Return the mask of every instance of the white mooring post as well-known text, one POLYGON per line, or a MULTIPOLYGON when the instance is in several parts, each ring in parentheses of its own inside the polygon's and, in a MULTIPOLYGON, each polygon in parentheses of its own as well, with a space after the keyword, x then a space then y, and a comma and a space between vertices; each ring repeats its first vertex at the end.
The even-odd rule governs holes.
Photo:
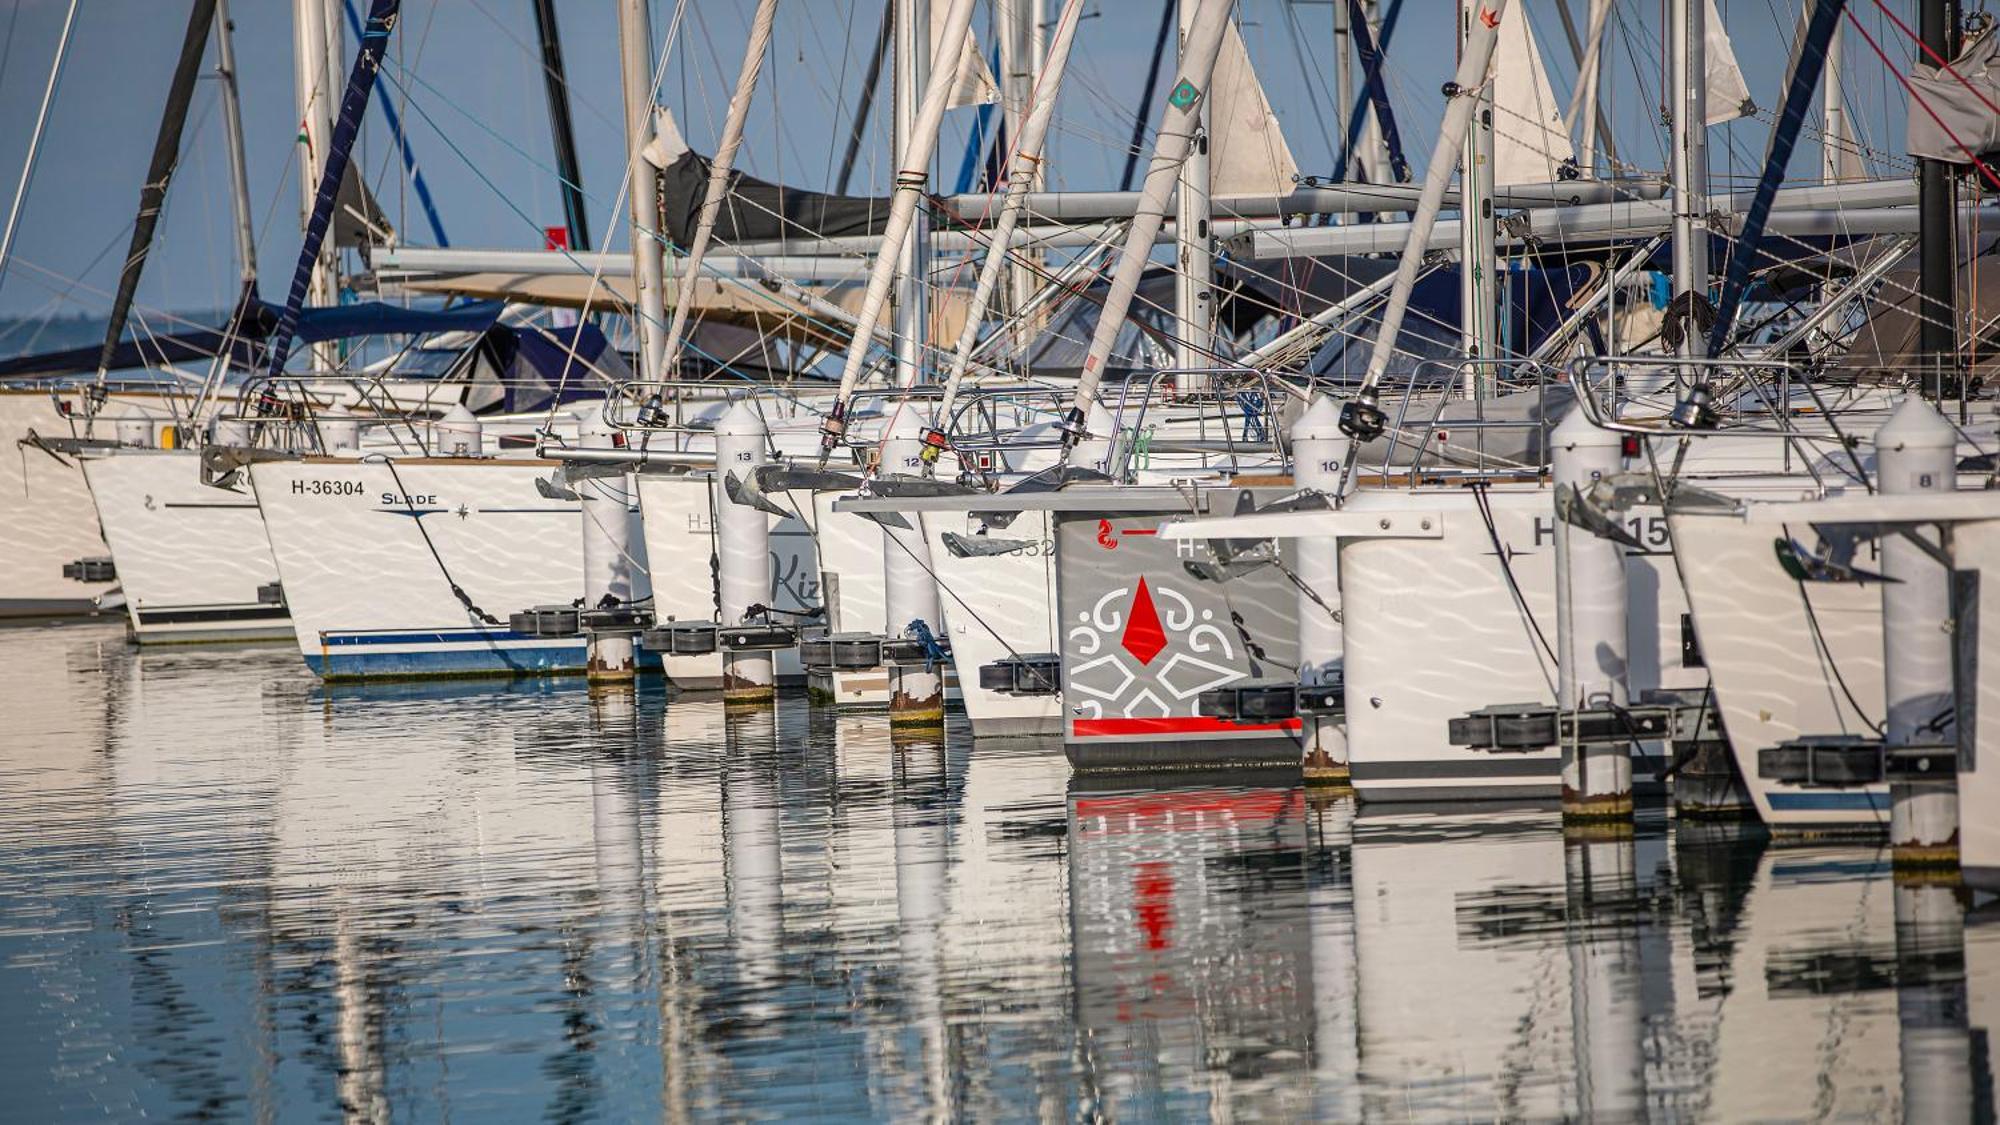
MULTIPOLYGON (((1337 614, 1339 603, 1336 538, 1312 537, 1297 540, 1295 571, 1303 588, 1298 594, 1301 684, 1323 685, 1338 675, 1342 665, 1343 637, 1337 614)), ((1332 494, 1338 491, 1351 440, 1338 429, 1339 407, 1329 396, 1317 396, 1295 423, 1290 433, 1295 485, 1332 494)), ((1345 783, 1349 777, 1349 760, 1343 723, 1307 716, 1302 727, 1307 782, 1345 783)))
MULTIPOLYGON (((1565 712, 1628 703, 1627 658, 1627 582, 1623 547, 1564 520, 1559 511, 1555 517, 1557 608, 1558 707, 1565 712)), ((1566 740, 1562 746, 1562 804, 1565 821, 1625 820, 1632 815, 1632 761, 1628 745, 1580 745, 1566 740)), ((1553 431, 1553 476, 1558 485, 1580 493, 1621 468, 1619 435, 1590 424, 1580 411, 1574 411, 1553 431)))
MULTIPOLYGON (((1889 580, 1881 584, 1886 709, 1884 738, 1887 749, 1945 744, 1950 736, 1947 721, 1953 702, 1953 648, 1949 577, 1946 567, 1922 547, 1899 534, 1885 534, 1880 542, 1882 574, 1889 580)), ((1956 432, 1934 407, 1917 395, 1908 396, 1875 435, 1878 489, 1886 496, 1952 491, 1956 476, 1956 432)), ((1957 866, 1959 813, 1955 778, 1895 782, 1891 786, 1891 843, 1896 866, 1957 866)), ((1930 529, 1913 531, 1943 550, 1930 529)))
MULTIPOLYGON (((927 542, 913 515, 908 530, 884 526, 884 569, 888 636, 899 637, 914 622, 920 622, 937 639, 945 636, 937 586, 930 569, 927 542)), ((889 671, 891 729, 919 733, 943 727, 943 664, 892 666, 889 671)), ((907 406, 898 411, 882 451, 882 472, 915 476, 922 472, 923 420, 917 411, 907 406)))
MULTIPOLYGON (((630 494, 626 475, 584 479, 576 490, 580 500, 584 581, 584 609, 629 604, 634 595, 630 537, 630 494)), ((635 678, 634 639, 630 633, 588 635, 587 679, 592 683, 627 682, 635 678)), ((604 419, 601 410, 589 409, 580 420, 581 445, 586 448, 613 449, 615 429, 604 419)))
POLYGON ((1894 879, 1895 942, 1899 974, 1903 974, 1896 995, 1903 1120, 1912 1122, 1973 1121, 1979 1083, 1974 1072, 1975 1059, 1984 1071, 1985 1048, 1974 1043, 1967 1001, 1977 1001, 1964 972, 1938 972, 1938 965, 1965 965, 1966 943, 1966 907, 1957 884, 1921 877, 1894 879))
MULTIPOLYGON (((748 485, 750 475, 768 461, 768 429, 754 405, 747 397, 734 403, 715 424, 717 464, 714 502, 717 530, 720 624, 724 629, 741 624, 752 605, 767 605, 771 602, 769 519, 765 511, 729 500, 725 483, 729 475, 748 485)), ((775 699, 774 661, 770 652, 726 653, 723 659, 723 691, 727 706, 769 706, 775 699)))

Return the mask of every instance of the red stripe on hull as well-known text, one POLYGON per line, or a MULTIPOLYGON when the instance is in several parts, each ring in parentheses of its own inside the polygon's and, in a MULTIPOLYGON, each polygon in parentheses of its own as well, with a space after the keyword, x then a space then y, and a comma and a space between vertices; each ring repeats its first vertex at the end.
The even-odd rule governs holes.
POLYGON ((1205 734, 1231 734, 1265 732, 1298 733, 1302 728, 1302 720, 1294 718, 1272 723, 1239 723, 1203 716, 1177 716, 1173 717, 1140 718, 1073 719, 1071 723, 1071 734, 1076 737, 1118 737, 1205 734))

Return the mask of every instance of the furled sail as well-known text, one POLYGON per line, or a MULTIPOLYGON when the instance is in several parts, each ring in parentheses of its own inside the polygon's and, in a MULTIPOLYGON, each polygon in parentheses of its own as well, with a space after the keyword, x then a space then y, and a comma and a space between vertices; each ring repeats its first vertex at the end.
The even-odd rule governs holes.
MULTIPOLYGON (((974 33, 967 33, 960 62, 958 85, 952 90, 947 106, 951 108, 997 103, 999 99, 998 85, 980 50, 974 33)), ((949 0, 930 0, 929 29, 932 65, 937 66, 938 41, 942 34, 949 0)))
MULTIPOLYGON (((733 244, 824 237, 879 235, 888 215, 889 201, 885 198, 847 196, 801 190, 732 171, 728 198, 710 236, 718 243, 733 244)), ((675 245, 688 246, 696 227, 709 176, 709 159, 689 149, 670 110, 656 110, 653 139, 644 147, 645 156, 660 172, 664 226, 675 245)))
POLYGON ((1500 23, 1491 74, 1494 109, 1494 181, 1497 186, 1556 182, 1564 165, 1574 161, 1574 149, 1562 116, 1563 105, 1556 100, 1525 11, 1500 23))
POLYGON ((1213 93, 1209 108, 1210 195, 1283 195, 1295 190, 1299 169, 1250 60, 1239 30, 1232 23, 1227 29, 1216 65, 1213 93))
POLYGON ((1755 104, 1751 97, 1715 0, 1706 0, 1704 51, 1706 70, 1706 123, 1711 127, 1754 113, 1755 104))

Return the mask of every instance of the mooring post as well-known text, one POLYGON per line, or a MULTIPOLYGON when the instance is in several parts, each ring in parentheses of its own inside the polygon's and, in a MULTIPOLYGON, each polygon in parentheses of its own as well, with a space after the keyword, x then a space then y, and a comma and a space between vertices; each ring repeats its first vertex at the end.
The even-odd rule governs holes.
MULTIPOLYGON (((1556 484, 1555 546, 1557 605, 1558 708, 1565 712, 1627 704, 1627 582, 1623 546, 1564 520, 1565 504, 1621 468, 1620 436, 1590 424, 1581 411, 1574 411, 1553 431, 1553 473, 1556 484)), ((1565 821, 1625 820, 1633 812, 1631 747, 1624 743, 1585 745, 1568 738, 1562 745, 1562 802, 1565 821)))
MULTIPOLYGON (((1950 550, 1934 531, 1915 529, 1903 534, 1888 531, 1881 539, 1882 604, 1885 701, 1884 745, 1890 754, 1916 747, 1945 745, 1952 741, 1953 663, 1949 569, 1933 554, 1950 550)), ((1956 478, 1956 431, 1927 400, 1910 394, 1875 434, 1878 487, 1884 496, 1951 492, 1956 478)), ((1957 867, 1959 811, 1955 776, 1912 779, 1906 773, 1891 780, 1891 841, 1896 867, 1957 867)))
MULTIPOLYGON (((768 514, 757 508, 730 500, 726 483, 733 475, 742 485, 750 485, 749 476, 768 461, 768 429, 755 405, 747 398, 738 399, 715 424, 717 464, 713 505, 716 514, 720 624, 724 629, 744 623, 751 606, 768 605, 772 601, 768 514)), ((726 706, 768 706, 775 700, 774 660, 770 652, 725 652, 723 659, 723 687, 726 706)))
MULTIPOLYGON (((888 636, 897 637, 920 627, 936 638, 945 637, 937 585, 930 568, 927 542, 913 514, 908 529, 883 526, 885 591, 888 636)), ((889 669, 890 719, 892 729, 920 734, 942 727, 944 694, 942 663, 892 665, 889 669)), ((924 422, 917 411, 906 407, 898 411, 883 447, 881 471, 887 474, 921 475, 924 422)))
MULTIPOLYGON (((1337 615, 1339 604, 1337 559, 1338 541, 1330 537, 1310 537, 1297 540, 1295 570, 1301 588, 1297 597, 1300 649, 1300 682, 1305 685, 1324 685, 1340 675, 1343 653, 1343 636, 1337 615)), ((1329 396, 1317 396, 1294 424, 1291 433, 1294 484, 1303 489, 1315 489, 1334 497, 1340 488, 1351 440, 1339 430, 1339 408, 1329 396)), ((1307 715, 1300 730, 1305 753, 1304 770, 1307 781, 1342 784, 1349 780, 1349 760, 1343 722, 1307 715)))
POLYGON ((1629 915, 1633 904, 1641 901, 1636 842, 1629 831, 1614 829, 1602 835, 1589 831, 1565 840, 1566 910, 1573 929, 1568 945, 1572 1020, 1576 1021, 1573 1061, 1578 1080, 1580 1116, 1590 1120, 1629 1120, 1638 1117, 1646 1102, 1647 1023, 1640 981, 1646 968, 1640 925, 1629 915))
MULTIPOLYGON (((633 599, 634 580, 630 546, 630 498, 626 475, 583 479, 577 488, 581 518, 584 581, 584 610, 628 605, 633 599)), ((634 638, 629 632, 589 633, 588 638, 587 679, 594 684, 630 681, 635 677, 634 638)), ((613 449, 615 429, 604 419, 601 409, 588 409, 579 420, 580 443, 584 448, 613 449)))

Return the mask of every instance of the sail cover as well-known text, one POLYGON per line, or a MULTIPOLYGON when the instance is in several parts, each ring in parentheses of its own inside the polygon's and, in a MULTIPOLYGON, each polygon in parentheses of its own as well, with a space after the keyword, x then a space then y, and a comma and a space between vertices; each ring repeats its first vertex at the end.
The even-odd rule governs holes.
MULTIPOLYGON (((879 236, 889 211, 888 198, 845 196, 793 188, 733 171, 729 180, 729 198, 717 219, 711 238, 724 245, 820 237, 879 236)), ((645 148, 645 156, 659 170, 664 227, 675 244, 684 247, 691 242, 707 187, 710 160, 690 150, 670 111, 660 108, 655 115, 655 136, 645 148)))
POLYGON ((1911 156, 1967 165, 1975 158, 2000 149, 2000 115, 1989 107, 2000 103, 2000 36, 1989 30, 1966 44, 1951 65, 1957 78, 1936 67, 1919 63, 1909 79, 1912 90, 1906 124, 1908 150, 1911 156))
POLYGON ((1227 29, 1215 69, 1212 100, 1209 105, 1210 195, 1286 195, 1296 188, 1299 169, 1248 56, 1244 41, 1233 22, 1227 29))
POLYGON ((1500 186, 1555 182, 1563 165, 1574 160, 1574 150, 1562 117, 1563 106, 1556 100, 1528 20, 1524 17, 1500 21, 1491 72, 1494 107, 1494 183, 1500 186))

